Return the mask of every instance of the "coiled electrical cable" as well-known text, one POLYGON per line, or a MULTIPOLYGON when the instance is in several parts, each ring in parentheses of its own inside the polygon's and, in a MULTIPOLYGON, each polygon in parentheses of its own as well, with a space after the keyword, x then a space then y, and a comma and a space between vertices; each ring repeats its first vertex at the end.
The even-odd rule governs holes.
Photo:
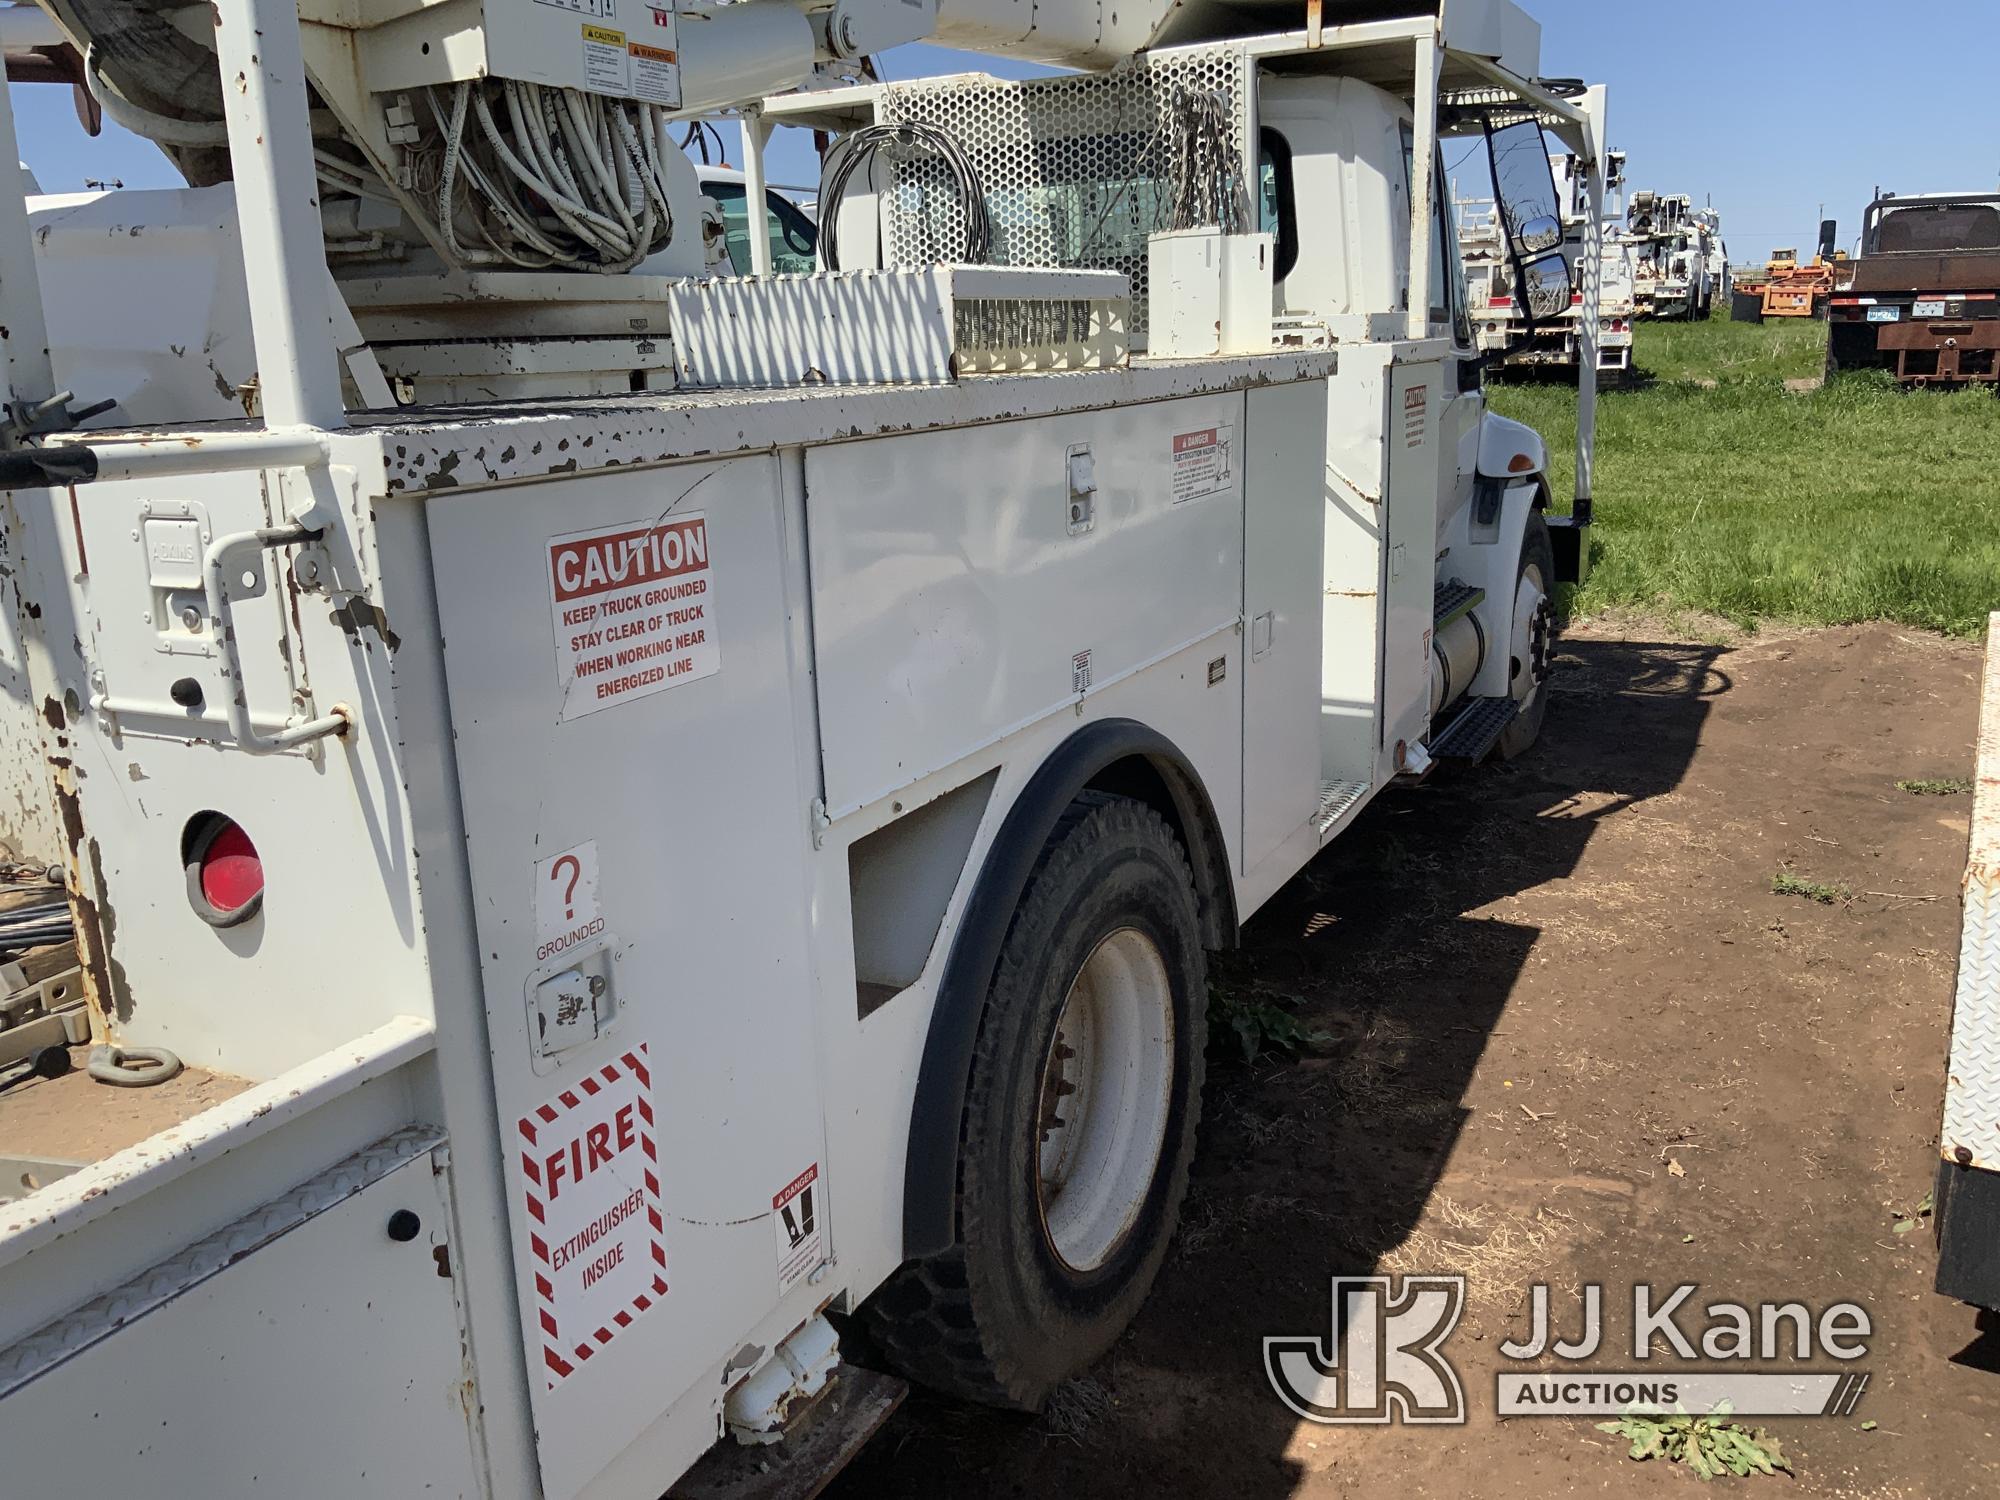
POLYGON ((16 908, 0 913, 0 961, 10 961, 21 953, 34 948, 68 942, 73 935, 73 920, 71 910, 65 899, 54 902, 16 908))
POLYGON ((958 194, 965 221, 965 238, 958 259, 966 263, 985 263, 991 254, 991 226, 983 187, 976 168, 956 138, 942 128, 923 122, 863 126, 842 137, 825 158, 818 201, 820 224, 818 251, 821 270, 839 271, 838 227, 841 202, 855 173, 881 151, 893 145, 926 150, 942 162, 958 194))
POLYGON ((1174 231, 1216 226, 1225 234, 1244 234, 1251 228, 1249 188, 1242 155, 1236 144, 1231 111, 1227 96, 1220 91, 1175 89, 1171 106, 1171 155, 1168 168, 1166 227, 1174 231))
POLYGON ((447 260, 458 266, 505 264, 528 269, 557 268, 613 273, 629 271, 672 239, 673 224, 663 160, 672 149, 662 112, 650 105, 508 80, 453 84, 446 99, 433 89, 426 96, 438 133, 438 145, 412 162, 412 179, 423 181, 447 260), (483 247, 465 242, 468 231, 484 242, 483 247))

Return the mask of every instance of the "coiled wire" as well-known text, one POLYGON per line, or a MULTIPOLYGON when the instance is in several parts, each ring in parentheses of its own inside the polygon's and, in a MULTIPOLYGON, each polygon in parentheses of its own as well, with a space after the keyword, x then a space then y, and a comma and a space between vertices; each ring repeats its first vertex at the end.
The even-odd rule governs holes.
POLYGON ((862 126, 842 137, 825 158, 818 201, 820 209, 819 264, 822 271, 839 271, 838 225, 841 202, 856 171, 889 145, 922 148, 940 159, 953 181, 965 218, 965 238, 956 261, 975 264, 987 262, 991 252, 991 226, 983 187, 976 168, 956 138, 942 128, 922 122, 862 126))
POLYGON ((67 942, 73 935, 72 912, 65 898, 51 903, 16 908, 0 913, 0 962, 10 962, 29 949, 67 942))
POLYGON ((577 269, 612 274, 628 271, 669 242, 674 229, 663 162, 669 150, 664 114, 653 105, 509 80, 490 80, 425 91, 439 142, 410 163, 412 180, 431 206, 446 258, 457 266, 507 265, 529 269, 577 269), (465 243, 467 231, 482 243, 465 243))
POLYGON ((1221 91, 1175 89, 1171 107, 1171 152, 1168 167, 1166 229, 1183 230, 1214 226, 1226 234, 1242 234, 1250 231, 1250 195, 1242 154, 1237 145, 1229 101, 1221 91))

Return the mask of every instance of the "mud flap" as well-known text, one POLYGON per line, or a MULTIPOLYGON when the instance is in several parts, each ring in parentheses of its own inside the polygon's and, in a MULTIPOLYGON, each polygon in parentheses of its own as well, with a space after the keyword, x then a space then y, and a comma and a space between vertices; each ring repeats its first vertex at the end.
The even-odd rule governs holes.
POLYGON ((1939 1257, 1935 1288, 1940 1294, 1975 1306, 2000 1311, 2000 1173, 1941 1160, 1934 1194, 1934 1218, 1939 1257))
POLYGON ((1569 516, 1546 516, 1546 521, 1554 557, 1556 582, 1582 585, 1588 581, 1591 567, 1590 546, 1590 520, 1569 516))

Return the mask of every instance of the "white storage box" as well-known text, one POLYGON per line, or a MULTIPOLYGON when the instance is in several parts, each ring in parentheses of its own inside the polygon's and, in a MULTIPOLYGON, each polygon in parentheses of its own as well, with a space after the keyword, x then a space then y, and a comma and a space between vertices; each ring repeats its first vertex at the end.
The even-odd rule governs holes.
POLYGON ((1182 358, 1267 352, 1272 346, 1275 242, 1271 234, 1226 235, 1211 227, 1154 234, 1149 241, 1149 304, 1147 353, 1158 358, 1182 358))

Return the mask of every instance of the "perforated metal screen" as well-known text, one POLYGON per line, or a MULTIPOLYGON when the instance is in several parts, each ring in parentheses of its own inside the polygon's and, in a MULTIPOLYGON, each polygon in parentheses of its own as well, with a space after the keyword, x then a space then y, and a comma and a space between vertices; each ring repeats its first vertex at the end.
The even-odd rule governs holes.
MULTIPOLYGON (((1129 276, 1132 288, 1132 330, 1136 339, 1145 329, 1148 235, 1161 226, 1173 145, 1173 106, 1176 90, 1206 90, 1224 98, 1239 141, 1247 127, 1247 63, 1234 48, 1166 53, 1127 71, 1014 82, 959 78, 888 85, 877 108, 884 123, 929 122, 953 133, 979 172, 992 228, 991 263, 1002 265, 1116 270, 1129 276)), ((935 158, 897 148, 883 154, 893 174, 888 213, 890 262, 914 265, 954 259, 964 241, 964 211, 949 173, 935 158)))

